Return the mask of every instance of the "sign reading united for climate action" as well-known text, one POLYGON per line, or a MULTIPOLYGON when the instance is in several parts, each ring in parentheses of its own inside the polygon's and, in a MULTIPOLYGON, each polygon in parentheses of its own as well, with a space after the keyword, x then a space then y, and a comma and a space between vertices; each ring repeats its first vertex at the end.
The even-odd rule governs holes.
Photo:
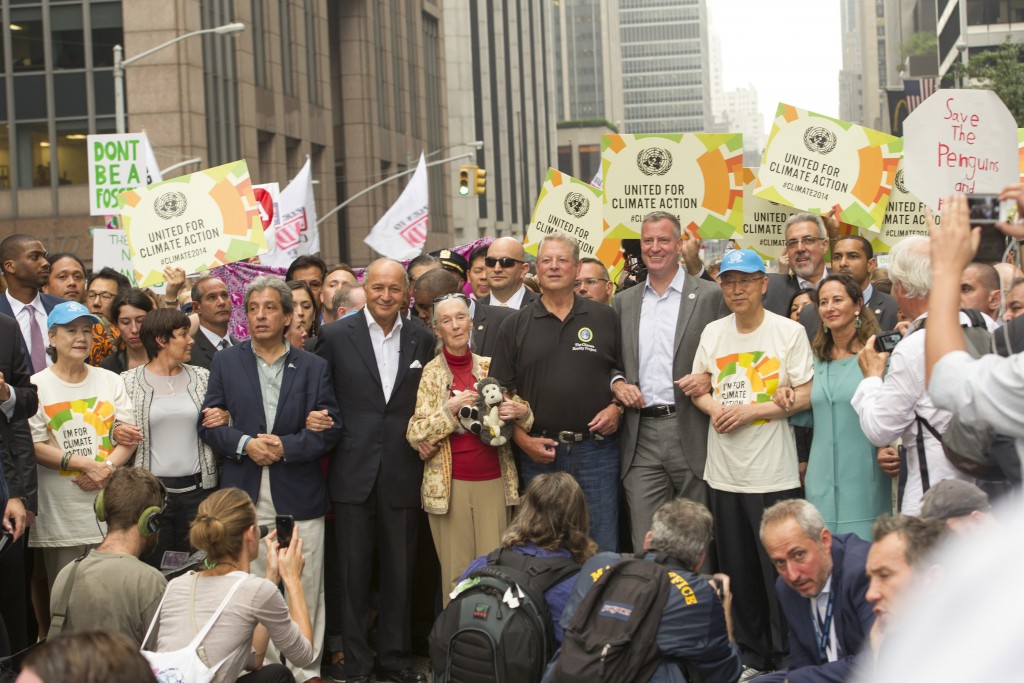
POLYGON ((524 246, 528 253, 535 255, 540 240, 546 235, 558 232, 568 235, 578 240, 581 256, 596 257, 602 241, 602 231, 601 190, 569 175, 549 168, 535 207, 527 233, 524 246))
POLYGON ((764 258, 772 260, 778 259, 785 250, 785 241, 784 226, 787 220, 799 210, 763 199, 754 195, 758 169, 744 168, 744 223, 742 233, 735 238, 741 248, 752 249, 764 258))
POLYGON ((819 215, 833 214, 836 220, 864 229, 878 230, 883 220, 902 147, 900 138, 784 104, 780 102, 757 177, 755 196, 819 215))

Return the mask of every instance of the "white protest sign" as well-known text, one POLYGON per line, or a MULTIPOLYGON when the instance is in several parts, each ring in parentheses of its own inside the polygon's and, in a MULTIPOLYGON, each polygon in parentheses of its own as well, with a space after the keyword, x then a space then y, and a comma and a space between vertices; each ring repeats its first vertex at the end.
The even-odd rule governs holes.
POLYGON ((137 286, 136 274, 131 258, 128 241, 125 231, 100 228, 91 229, 93 241, 93 270, 98 271, 104 267, 108 267, 126 276, 133 286, 137 286))
POLYGON ((112 134, 108 135, 89 135, 87 139, 89 166, 90 215, 114 215, 120 213, 118 194, 146 184, 147 174, 147 145, 144 134, 112 134))
POLYGON ((1020 168, 1017 147, 1017 124, 1006 106, 994 92, 986 90, 941 90, 922 102, 904 122, 904 164, 905 184, 909 191, 934 210, 939 212, 941 199, 954 193, 975 194, 998 194, 1003 187, 1020 181, 1020 168))
POLYGON ((742 234, 735 238, 741 248, 753 250, 766 259, 775 260, 785 251, 785 236, 784 227, 787 220, 800 211, 791 207, 754 196, 758 168, 744 168, 744 221, 742 234))

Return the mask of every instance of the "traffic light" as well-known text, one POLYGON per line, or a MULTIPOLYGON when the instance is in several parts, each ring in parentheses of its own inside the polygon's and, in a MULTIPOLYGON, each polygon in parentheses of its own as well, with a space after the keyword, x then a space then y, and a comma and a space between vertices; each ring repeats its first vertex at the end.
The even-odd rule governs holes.
POLYGON ((470 194, 471 186, 477 167, 472 165, 464 165, 460 167, 459 176, 459 194, 463 196, 470 194))
POLYGON ((473 190, 475 194, 480 195, 485 194, 486 190, 486 170, 478 167, 474 167, 475 171, 475 174, 473 190))

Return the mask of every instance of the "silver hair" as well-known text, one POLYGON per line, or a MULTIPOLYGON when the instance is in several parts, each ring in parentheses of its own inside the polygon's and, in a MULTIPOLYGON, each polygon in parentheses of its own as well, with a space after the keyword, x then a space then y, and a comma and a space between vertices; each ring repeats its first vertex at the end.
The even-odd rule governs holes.
POLYGON ((469 304, 467 299, 463 296, 452 295, 447 298, 433 305, 431 315, 431 327, 436 329, 438 322, 438 310, 441 305, 451 302, 457 302, 461 304, 468 314, 469 312, 469 304))
POLYGON ((892 248, 890 255, 889 273, 894 285, 898 283, 901 287, 905 297, 913 299, 923 299, 928 297, 932 285, 930 239, 922 235, 915 235, 905 239, 892 248))
POLYGON ((335 312, 341 307, 350 308, 353 302, 353 297, 352 292, 357 289, 363 289, 363 284, 358 283, 343 283, 335 293, 332 299, 332 305, 335 312))
POLYGON ((651 528, 650 549, 665 553, 679 560, 689 569, 696 569, 713 537, 713 516, 703 504, 680 498, 665 503, 654 513, 651 528))
POLYGON ((568 245, 572 248, 572 253, 573 263, 579 262, 579 242, 574 238, 563 233, 553 233, 544 236, 540 241, 538 247, 538 258, 546 243, 550 241, 553 242, 561 242, 568 245))
POLYGON ((283 312, 287 315, 294 313, 294 305, 292 293, 291 291, 282 279, 276 276, 259 276, 251 281, 246 287, 244 297, 244 307, 247 312, 252 294, 268 289, 272 289, 278 292, 283 312))
POLYGON ((681 224, 679 218, 675 215, 666 211, 657 210, 649 213, 643 217, 641 224, 641 228, 648 223, 667 220, 674 225, 678 237, 681 237, 681 224))
POLYGON ((795 520, 806 537, 816 542, 820 540, 822 531, 825 527, 825 523, 821 514, 813 504, 803 499, 787 499, 773 505, 764 511, 760 526, 759 534, 763 544, 766 529, 769 525, 789 519, 795 520))
POLYGON ((825 239, 828 237, 826 229, 820 216, 810 213, 802 212, 795 214, 788 219, 784 226, 784 235, 788 235, 788 230, 793 224, 804 222, 811 222, 817 224, 820 239, 825 239))

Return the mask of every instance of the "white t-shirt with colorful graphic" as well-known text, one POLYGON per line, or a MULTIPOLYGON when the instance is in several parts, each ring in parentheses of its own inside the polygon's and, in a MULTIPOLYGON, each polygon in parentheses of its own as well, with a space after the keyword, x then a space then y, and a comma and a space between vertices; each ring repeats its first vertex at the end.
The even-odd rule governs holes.
MULTIPOLYGON (((86 366, 88 373, 84 382, 72 384, 59 379, 50 367, 36 374, 30 380, 38 387, 39 409, 29 421, 33 442, 50 444, 60 450, 104 461, 113 449, 108 433, 116 419, 132 422, 132 409, 122 381, 118 375, 100 368, 86 366)), ((80 473, 76 471, 65 472, 37 465, 39 509, 30 537, 30 547, 61 547, 99 543, 103 536, 92 509, 97 493, 83 491, 73 481, 80 473)))
MULTIPOLYGON (((713 398, 724 405, 753 404, 771 401, 778 387, 797 387, 813 378, 812 352, 803 327, 790 319, 766 311, 761 325, 751 333, 742 334, 737 331, 734 314, 711 323, 704 328, 693 366, 693 373, 712 373, 713 398)), ((708 433, 707 457, 704 478, 713 489, 743 493, 764 493, 799 488, 798 462, 793 431, 787 420, 759 420, 726 434, 720 434, 712 428, 708 433)))

